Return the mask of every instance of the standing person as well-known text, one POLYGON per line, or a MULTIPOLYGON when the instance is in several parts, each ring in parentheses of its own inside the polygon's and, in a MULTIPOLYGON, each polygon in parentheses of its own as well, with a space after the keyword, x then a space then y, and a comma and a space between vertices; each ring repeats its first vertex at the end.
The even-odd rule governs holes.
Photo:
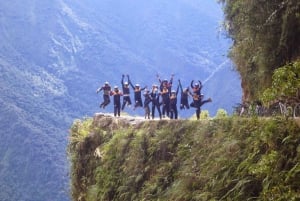
POLYGON ((177 101, 177 95, 179 90, 179 86, 178 86, 176 91, 174 90, 171 91, 170 100, 170 119, 178 119, 177 101))
POLYGON ((162 99, 162 114, 164 118, 166 114, 168 116, 169 116, 170 106, 170 98, 172 86, 174 74, 172 74, 169 82, 167 79, 161 80, 158 74, 157 76, 158 80, 160 83, 160 87, 162 99))
POLYGON ((149 105, 152 100, 150 93, 149 92, 147 88, 144 93, 144 102, 145 116, 145 120, 146 118, 150 119, 150 109, 149 105))
POLYGON ((106 109, 104 108, 110 103, 110 99, 111 85, 110 87, 109 82, 106 81, 103 86, 98 88, 96 92, 97 94, 101 91, 103 90, 103 101, 100 105, 100 108, 106 109))
POLYGON ((150 95, 152 100, 152 106, 151 111, 152 119, 154 119, 155 115, 155 108, 157 108, 159 115, 160 120, 162 117, 161 111, 160 108, 159 98, 160 94, 158 90, 158 86, 154 84, 153 83, 152 88, 150 95))
POLYGON ((126 103, 129 107, 131 105, 130 90, 129 84, 130 78, 129 80, 129 75, 127 75, 127 82, 124 82, 124 78, 125 76, 123 73, 121 81, 123 93, 123 101, 122 108, 120 109, 124 110, 126 103))
POLYGON ((162 115, 164 119, 165 117, 166 114, 169 118, 170 106, 170 93, 167 87, 168 86, 164 86, 162 89, 161 93, 162 101, 162 115))
POLYGON ((119 116, 120 118, 121 103, 121 99, 122 93, 118 88, 118 86, 115 86, 114 89, 114 91, 111 91, 110 95, 113 96, 114 108, 114 116, 119 116))
POLYGON ((189 93, 189 89, 188 87, 183 89, 182 86, 181 82, 182 81, 178 80, 179 81, 179 85, 181 92, 180 105, 180 109, 188 109, 190 108, 188 100, 189 93))
POLYGON ((135 87, 129 79, 129 83, 132 87, 134 91, 134 99, 135 103, 134 108, 135 109, 138 107, 143 107, 142 98, 141 92, 146 89, 147 86, 146 86, 143 88, 141 88, 139 84, 135 84, 135 87))

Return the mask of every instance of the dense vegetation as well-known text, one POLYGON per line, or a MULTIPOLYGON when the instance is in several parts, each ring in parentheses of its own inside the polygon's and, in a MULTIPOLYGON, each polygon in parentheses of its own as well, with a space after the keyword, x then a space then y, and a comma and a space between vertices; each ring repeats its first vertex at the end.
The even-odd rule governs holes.
POLYGON ((272 77, 272 83, 271 87, 267 88, 262 95, 262 99, 265 103, 269 103, 275 100, 280 100, 278 101, 286 102, 292 105, 294 105, 300 103, 300 62, 295 62, 276 69, 272 77))
POLYGON ((224 9, 226 20, 224 24, 230 36, 234 42, 229 55, 236 65, 236 67, 241 76, 244 99, 244 101, 252 101, 257 99, 263 90, 271 85, 271 78, 274 70, 286 64, 298 60, 300 55, 300 1, 296 0, 274 0, 270 1, 256 0, 220 0, 224 5, 224 9))
POLYGON ((102 200, 176 200, 184 201, 207 200, 300 200, 300 195, 300 145, 300 129, 294 120, 288 120, 279 118, 271 119, 245 118, 222 118, 211 120, 194 121, 190 120, 166 121, 147 121, 133 124, 126 120, 95 116, 94 121, 90 119, 75 121, 71 129, 71 136, 69 146, 69 153, 72 163, 72 194, 73 200, 89 201, 102 200))

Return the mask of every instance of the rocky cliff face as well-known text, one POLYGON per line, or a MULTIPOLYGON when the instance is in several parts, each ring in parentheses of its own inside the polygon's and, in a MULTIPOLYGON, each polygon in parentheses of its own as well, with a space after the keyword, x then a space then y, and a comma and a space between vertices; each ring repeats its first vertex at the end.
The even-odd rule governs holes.
POLYGON ((226 118, 203 121, 189 120, 160 120, 156 121, 139 119, 135 117, 125 117, 117 118, 102 114, 96 114, 93 119, 78 120, 74 122, 70 132, 69 153, 72 163, 72 196, 73 200, 177 200, 245 200, 250 199, 267 200, 271 197, 276 200, 299 200, 300 159, 299 144, 299 133, 300 129, 295 122, 282 119, 244 119, 226 118))

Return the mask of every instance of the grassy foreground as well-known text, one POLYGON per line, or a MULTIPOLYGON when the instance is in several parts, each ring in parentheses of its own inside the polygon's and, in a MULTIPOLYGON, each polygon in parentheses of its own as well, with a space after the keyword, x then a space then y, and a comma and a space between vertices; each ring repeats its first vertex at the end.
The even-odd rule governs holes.
POLYGON ((160 121, 146 121, 136 122, 124 119, 116 119, 112 117, 96 117, 92 119, 78 120, 74 122, 70 132, 70 140, 68 150, 72 166, 71 171, 72 200, 88 201, 105 200, 137 200, 183 201, 244 200, 300 200, 300 129, 294 120, 279 119, 235 118, 234 117, 201 121, 186 120, 160 121))

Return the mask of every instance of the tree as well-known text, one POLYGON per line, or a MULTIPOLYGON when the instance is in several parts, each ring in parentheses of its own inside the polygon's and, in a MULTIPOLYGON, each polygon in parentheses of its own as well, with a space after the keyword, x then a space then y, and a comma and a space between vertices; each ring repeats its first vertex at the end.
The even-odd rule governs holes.
POLYGON ((274 0, 270 1, 258 0, 220 0, 219 2, 223 3, 226 20, 224 24, 229 36, 233 41, 233 45, 230 51, 229 56, 236 65, 236 69, 240 73, 243 91, 243 100, 252 102, 257 99, 263 90, 271 85, 273 71, 278 68, 297 59, 300 54, 300 1, 296 0, 274 0))
POLYGON ((273 75, 272 78, 272 85, 263 92, 261 96, 261 99, 265 105, 269 105, 275 102, 281 102, 286 104, 289 106, 294 107, 298 104, 300 103, 300 61, 296 61, 298 62, 291 63, 279 68, 275 70, 273 75))

